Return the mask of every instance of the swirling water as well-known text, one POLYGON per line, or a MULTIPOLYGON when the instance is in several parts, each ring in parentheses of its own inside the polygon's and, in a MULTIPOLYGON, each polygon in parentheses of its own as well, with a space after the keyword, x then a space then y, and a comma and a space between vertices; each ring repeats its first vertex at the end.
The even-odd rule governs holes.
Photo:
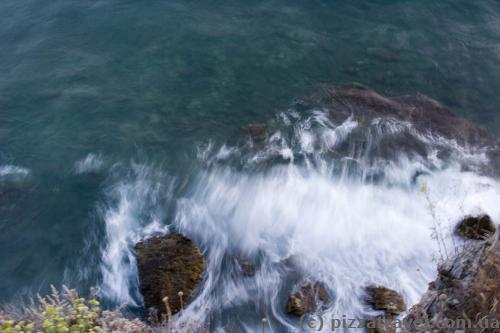
MULTIPOLYGON (((358 81, 387 94, 423 92, 453 108, 456 112, 499 133, 497 108, 500 104, 499 87, 500 6, 494 1, 393 2, 299 1, 216 2, 170 1, 141 4, 129 1, 55 1, 43 4, 33 1, 6 1, 0 4, 3 28, 0 32, 0 162, 0 300, 6 301, 63 283, 85 289, 96 284, 111 306, 125 302, 141 305, 132 243, 156 232, 175 227, 195 239, 205 253, 209 267, 202 289, 186 316, 206 316, 196 305, 217 309, 211 316, 215 328, 254 331, 263 315, 269 318, 273 331, 283 331, 298 324, 284 314, 285 294, 295 283, 293 271, 323 281, 336 300, 327 313, 363 316, 368 310, 361 302, 362 287, 368 283, 381 283, 400 291, 410 303, 416 301, 435 274, 435 258, 443 254, 432 234, 438 220, 441 232, 447 236, 456 220, 464 214, 484 211, 499 219, 497 181, 472 171, 462 171, 457 163, 464 159, 483 160, 481 153, 456 147, 456 161, 441 161, 435 152, 440 145, 427 140, 428 154, 425 158, 401 153, 396 160, 384 160, 368 147, 354 145, 338 156, 327 153, 359 135, 369 135, 375 147, 378 136, 392 135, 373 124, 373 128, 360 128, 355 118, 332 124, 321 110, 286 110, 294 99, 317 89, 318 84, 358 81), (267 122, 271 128, 267 141, 251 145, 241 137, 239 127, 250 122, 267 122), (254 278, 238 279, 232 254, 258 258, 259 268, 254 278), (427 197, 419 189, 420 181, 428 185, 427 197), (429 199, 435 205, 434 218, 429 210, 429 199)), ((446 237, 448 252, 454 248, 453 239, 446 237)), ((405 124, 394 124, 393 131, 405 130, 405 124)))

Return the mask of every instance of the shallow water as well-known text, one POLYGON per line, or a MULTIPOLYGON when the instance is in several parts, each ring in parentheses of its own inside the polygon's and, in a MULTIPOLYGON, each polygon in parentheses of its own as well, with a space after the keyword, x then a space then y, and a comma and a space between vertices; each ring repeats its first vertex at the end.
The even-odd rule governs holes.
POLYGON ((111 305, 126 302, 140 304, 131 243, 172 223, 189 234, 209 253, 211 272, 198 301, 221 306, 213 321, 226 328, 228 315, 247 313, 234 324, 249 331, 265 314, 278 331, 292 324, 283 314, 281 294, 292 281, 281 281, 288 267, 282 262, 291 257, 299 268, 325 280, 337 299, 331 313, 361 314, 367 311, 356 300, 362 284, 369 281, 388 284, 415 301, 435 272, 432 257, 439 255, 425 198, 412 181, 414 170, 426 167, 431 196, 439 198, 440 219, 448 230, 461 213, 484 210, 497 217, 498 184, 493 180, 460 171, 457 166, 403 157, 395 164, 376 165, 384 175, 382 182, 365 177, 366 169, 329 160, 310 140, 329 146, 349 131, 349 124, 318 124, 311 131, 306 118, 315 110, 309 110, 299 119, 283 119, 292 101, 318 89, 318 85, 359 82, 388 95, 422 92, 444 103, 459 114, 500 133, 500 119, 497 115, 500 84, 500 4, 495 1, 287 1, 235 1, 231 2, 167 1, 146 4, 129 1, 53 1, 43 4, 36 1, 4 0, 0 5, 0 195, 0 301, 6 301, 63 283, 83 289, 97 284, 111 305), (255 279, 242 284, 229 278, 230 272, 220 272, 222 253, 234 251, 262 257, 262 269, 255 279), (250 122, 266 122, 289 135, 247 152, 239 128, 250 122), (230 288, 219 290, 215 284, 224 280, 230 288))

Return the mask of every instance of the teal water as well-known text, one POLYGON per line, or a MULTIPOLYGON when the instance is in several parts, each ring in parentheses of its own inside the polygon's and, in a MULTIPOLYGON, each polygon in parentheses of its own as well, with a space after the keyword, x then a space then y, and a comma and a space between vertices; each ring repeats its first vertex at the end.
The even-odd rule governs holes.
MULTIPOLYGON (((133 163, 149 165, 176 184, 171 196, 180 196, 197 169, 196 146, 209 140, 234 143, 240 135, 240 126, 253 122, 267 122, 297 98, 316 90, 319 85, 359 82, 387 95, 421 92, 438 100, 460 114, 499 133, 500 75, 500 3, 496 1, 447 0, 443 1, 209 1, 68 1, 4 0, 0 5, 0 166, 11 165, 29 169, 28 176, 0 177, 0 301, 6 301, 63 283, 84 288, 101 283, 100 250, 103 246, 104 228, 102 206, 114 204, 108 190, 133 173, 133 163), (94 153, 103 163, 90 173, 77 173, 75 163, 94 153)), ((167 194, 162 220, 169 220, 171 199, 167 194)))

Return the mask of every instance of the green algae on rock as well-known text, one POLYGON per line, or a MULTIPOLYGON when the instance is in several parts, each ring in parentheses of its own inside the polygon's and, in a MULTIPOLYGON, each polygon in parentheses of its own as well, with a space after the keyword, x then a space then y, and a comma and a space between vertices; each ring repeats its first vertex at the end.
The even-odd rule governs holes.
POLYGON ((168 302, 173 315, 182 310, 183 303, 187 304, 200 283, 205 267, 205 261, 199 250, 191 240, 177 233, 170 233, 166 235, 157 237, 138 242, 136 246, 138 271, 140 276, 141 290, 146 308, 154 308, 164 314, 166 310, 163 298, 168 297, 168 302), (182 291, 182 296, 178 295, 182 291))

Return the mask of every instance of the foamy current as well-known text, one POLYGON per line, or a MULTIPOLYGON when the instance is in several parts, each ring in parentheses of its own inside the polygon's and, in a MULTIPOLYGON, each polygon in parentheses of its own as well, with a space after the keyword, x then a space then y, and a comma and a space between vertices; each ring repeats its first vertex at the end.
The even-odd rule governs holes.
POLYGON ((18 166, 12 165, 6 164, 8 165, 0 165, 0 180, 4 179, 15 178, 20 178, 28 176, 30 174, 30 170, 26 168, 18 166))
POLYGON ((136 241, 154 233, 167 230, 166 223, 191 237, 201 248, 207 261, 207 270, 198 294, 191 304, 177 319, 177 324, 210 322, 211 330, 219 332, 282 332, 299 330, 299 321, 285 314, 287 294, 303 279, 317 280, 326 286, 334 302, 322 313, 325 318, 367 318, 375 314, 363 302, 365 285, 381 285, 400 291, 408 305, 416 303, 436 274, 436 262, 453 254, 463 244, 452 236, 453 226, 466 214, 487 213, 495 220, 500 220, 500 188, 497 180, 481 175, 477 170, 488 161, 481 149, 465 148, 432 133, 420 133, 409 124, 390 119, 375 119, 363 128, 352 116, 339 124, 332 123, 324 110, 314 110, 304 114, 291 111, 278 115, 271 124, 267 138, 262 142, 250 140, 234 147, 212 142, 200 146, 198 153, 201 169, 189 186, 187 194, 174 199, 171 179, 148 167, 135 166, 127 179, 119 181, 108 193, 109 200, 101 207, 108 241, 102 251, 103 294, 118 303, 140 304, 133 246, 136 241), (384 144, 404 135, 426 146, 425 153, 417 153, 407 149, 384 151, 384 144), (255 277, 242 277, 238 272, 237 257, 251 258, 258 263, 255 277), (443 149, 452 152, 446 160, 439 157, 443 149), (167 200, 175 200, 174 205, 164 205, 167 200), (260 322, 262 318, 269 320, 265 325, 260 322))

